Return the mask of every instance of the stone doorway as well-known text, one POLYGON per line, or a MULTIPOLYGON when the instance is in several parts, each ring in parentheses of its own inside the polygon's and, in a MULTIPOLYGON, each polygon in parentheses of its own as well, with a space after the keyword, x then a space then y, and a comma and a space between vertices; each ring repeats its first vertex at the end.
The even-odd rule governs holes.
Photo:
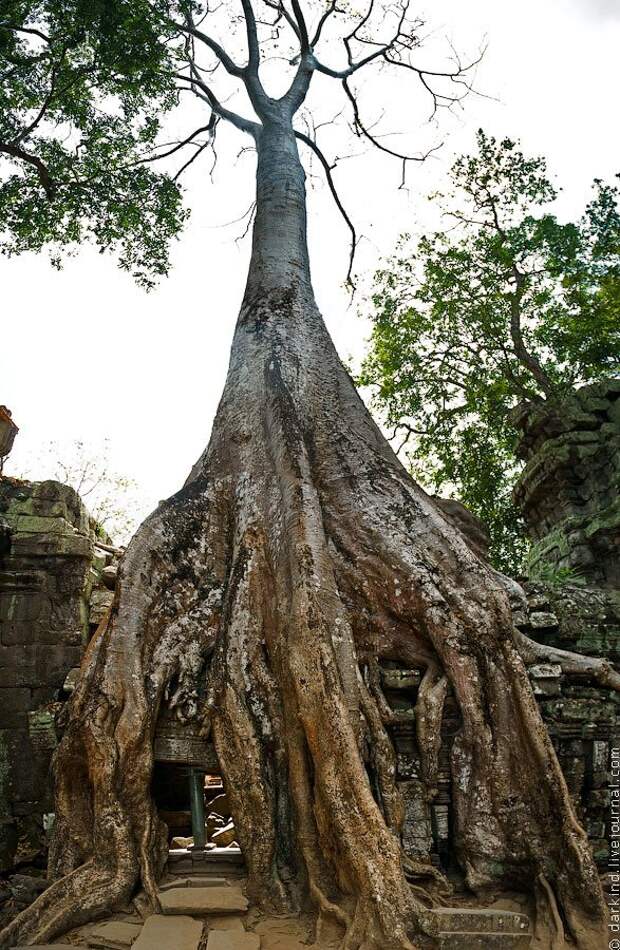
POLYGON ((192 724, 180 724, 164 710, 158 723, 154 742, 155 762, 152 781, 152 794, 162 819, 168 826, 169 861, 173 863, 207 861, 242 866, 243 861, 228 797, 213 744, 205 740, 192 724))

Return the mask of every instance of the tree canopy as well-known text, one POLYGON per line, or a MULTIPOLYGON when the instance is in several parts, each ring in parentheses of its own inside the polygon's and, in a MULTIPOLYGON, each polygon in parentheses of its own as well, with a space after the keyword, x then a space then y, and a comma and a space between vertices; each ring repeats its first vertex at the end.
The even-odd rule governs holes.
MULTIPOLYGON (((372 0, 359 14, 323 0, 287 4, 281 0, 210 5, 192 0, 4 0, 0 22, 0 249, 5 255, 48 248, 56 264, 85 240, 116 254, 120 264, 147 287, 167 271, 170 240, 180 233, 187 215, 182 202, 181 174, 213 145, 219 121, 226 121, 255 139, 265 121, 286 105, 292 118, 302 106, 315 73, 339 84, 347 122, 359 138, 403 163, 424 159, 424 153, 408 153, 386 142, 360 102, 356 82, 360 70, 388 71, 412 78, 434 109, 452 106, 469 92, 469 67, 450 55, 450 62, 427 67, 421 56, 424 21, 411 13, 408 0, 386 5, 372 0), (285 95, 273 99, 265 90, 264 69, 278 86, 284 78, 285 95), (195 108, 186 108, 188 95, 195 108)), ((333 164, 318 145, 314 123, 307 118, 295 135, 317 158, 356 247, 355 229, 339 198, 332 174, 333 164)))
POLYGON ((131 271, 143 285, 166 272, 169 240, 179 232, 185 217, 179 188, 170 176, 155 172, 150 164, 163 116, 172 109, 177 100, 172 64, 173 52, 166 46, 163 19, 152 14, 153 5, 142 0, 109 3, 104 0, 7 0, 2 6, 0 21, 0 158, 5 159, 0 165, 0 248, 5 255, 49 247, 54 261, 59 264, 62 254, 90 238, 101 251, 114 250, 122 267, 131 271))
POLYGON ((491 531, 493 563, 507 572, 519 571, 525 550, 523 530, 511 501, 511 489, 518 471, 510 412, 521 400, 556 400, 576 385, 617 372, 620 367, 620 217, 617 186, 594 181, 592 197, 579 221, 562 222, 547 208, 558 195, 543 159, 526 157, 512 140, 498 141, 480 130, 475 154, 460 157, 453 166, 447 192, 431 196, 443 210, 446 228, 413 241, 405 235, 396 253, 376 275, 371 314, 373 326, 370 347, 359 382, 376 387, 374 400, 402 445, 404 439, 415 476, 432 491, 450 491, 485 521, 491 531))

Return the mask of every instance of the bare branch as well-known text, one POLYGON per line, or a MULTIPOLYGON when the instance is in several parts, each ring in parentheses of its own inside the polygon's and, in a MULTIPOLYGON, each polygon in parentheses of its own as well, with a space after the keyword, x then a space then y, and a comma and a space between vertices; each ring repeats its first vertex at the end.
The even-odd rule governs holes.
POLYGON ((171 21, 170 22, 180 30, 189 34, 204 44, 213 52, 229 74, 239 78, 243 78, 245 72, 244 68, 237 65, 223 47, 211 37, 195 27, 190 21, 185 25, 171 21))
POLYGON ((5 22, 0 24, 0 29, 4 28, 13 32, 17 32, 36 36, 49 44, 51 42, 50 37, 37 28, 19 27, 5 22))
POLYGON ((310 48, 310 41, 306 23, 299 0, 291 0, 291 3, 295 17, 299 33, 300 47, 302 55, 308 53, 310 48))
POLYGON ((248 71, 252 74, 257 75, 260 62, 260 53, 256 21, 254 11, 251 0, 241 0, 246 26, 246 30, 248 45, 248 71))
POLYGON ((343 79, 342 84, 346 94, 352 106, 354 118, 354 127, 357 134, 369 140, 377 149, 401 160, 403 169, 400 188, 404 187, 406 165, 410 162, 423 162, 433 153, 442 147, 441 144, 430 149, 422 155, 415 156, 399 152, 384 145, 371 133, 366 125, 362 122, 357 101, 354 94, 350 88, 347 79, 343 79))
POLYGON ((213 133, 218 116, 213 112, 208 124, 197 129, 184 139, 174 144, 175 145, 166 151, 137 160, 134 164, 140 164, 154 162, 174 154, 189 144, 198 144, 193 141, 199 134, 205 133, 213 133))
POLYGON ((352 272, 358 240, 356 230, 346 210, 343 205, 335 185, 332 174, 332 168, 325 157, 323 153, 315 141, 307 135, 295 130, 295 136, 312 150, 322 164, 331 193, 337 206, 351 233, 351 244, 346 282, 353 287, 352 272))
POLYGON ((240 130, 249 134, 254 138, 258 136, 260 129, 259 124, 243 117, 222 105, 208 85, 203 81, 194 65, 190 62, 191 77, 176 72, 175 77, 189 84, 196 95, 204 100, 219 117, 228 121, 240 130))
POLYGON ((277 12, 278 16, 275 22, 277 24, 282 17, 291 28, 295 34, 298 40, 301 40, 300 36, 298 24, 285 7, 282 0, 262 0, 266 5, 277 12))
POLYGON ((180 168, 173 177, 173 181, 177 181, 183 173, 199 156, 208 146, 212 144, 212 140, 210 139, 198 146, 196 151, 180 168))
POLYGON ((323 14, 320 19, 309 47, 313 48, 317 45, 321 37, 324 26, 330 17, 335 13, 340 12, 337 8, 337 0, 332 0, 329 6, 323 14))

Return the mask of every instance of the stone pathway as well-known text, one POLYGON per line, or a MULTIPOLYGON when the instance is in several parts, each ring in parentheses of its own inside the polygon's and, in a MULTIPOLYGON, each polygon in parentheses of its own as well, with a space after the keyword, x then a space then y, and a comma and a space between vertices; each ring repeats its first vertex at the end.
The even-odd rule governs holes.
MULTIPOLYGON (((161 913, 151 915, 144 921, 124 915, 84 928, 69 937, 79 942, 31 947, 31 950, 75 950, 86 943, 93 950, 306 950, 303 923, 296 919, 264 918, 255 910, 248 913, 248 902, 236 877, 230 879, 207 872, 203 866, 201 872, 182 876, 169 875, 160 885, 161 913)), ((528 950, 532 938, 528 916, 512 910, 462 908, 439 909, 440 950, 528 950)))

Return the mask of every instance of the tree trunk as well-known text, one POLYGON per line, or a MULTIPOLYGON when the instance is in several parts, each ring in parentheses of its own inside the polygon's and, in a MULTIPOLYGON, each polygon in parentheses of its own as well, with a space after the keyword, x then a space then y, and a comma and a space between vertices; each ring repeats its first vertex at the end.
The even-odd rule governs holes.
POLYGON ((378 661, 390 660, 425 670, 415 713, 427 797, 434 796, 443 702, 449 685, 461 710, 462 722, 452 759, 458 857, 474 890, 491 883, 537 888, 555 911, 559 907, 578 947, 592 950, 605 932, 605 905, 587 839, 576 820, 561 772, 515 643, 505 583, 471 549, 405 471, 367 412, 333 346, 312 296, 306 241, 304 177, 290 123, 265 127, 259 140, 256 217, 250 272, 232 347, 228 376, 208 447, 181 491, 159 507, 138 530, 123 560, 115 607, 89 647, 55 763, 57 824, 49 862, 55 883, 0 936, 0 947, 46 940, 129 899, 139 880, 157 907, 156 880, 165 859, 165 838, 150 793, 154 731, 163 701, 187 718, 199 715, 212 732, 248 869, 250 898, 265 909, 289 910, 310 904, 322 915, 333 915, 346 927, 342 948, 397 950, 436 944, 431 905, 446 883, 433 868, 404 859, 399 838, 402 808, 395 779, 395 759, 376 675, 378 661))

